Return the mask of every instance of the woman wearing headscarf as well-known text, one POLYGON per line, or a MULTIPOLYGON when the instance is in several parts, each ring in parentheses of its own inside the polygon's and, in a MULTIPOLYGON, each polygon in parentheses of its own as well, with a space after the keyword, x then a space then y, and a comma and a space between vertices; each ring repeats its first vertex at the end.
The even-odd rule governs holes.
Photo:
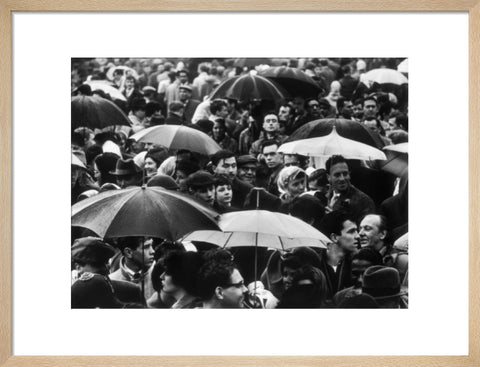
POLYGON ((306 184, 307 176, 306 172, 302 169, 296 166, 290 166, 288 167, 284 167, 280 172, 277 179, 277 186, 280 193, 280 198, 282 201, 282 205, 280 209, 281 212, 288 213, 288 206, 294 199, 306 191, 306 184))

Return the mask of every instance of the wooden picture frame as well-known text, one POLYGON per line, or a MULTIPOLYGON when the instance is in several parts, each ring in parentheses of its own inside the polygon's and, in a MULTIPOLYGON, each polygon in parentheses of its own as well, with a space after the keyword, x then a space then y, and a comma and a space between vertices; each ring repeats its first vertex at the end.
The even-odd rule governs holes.
POLYGON ((36 1, 5 0, 0 3, 0 47, 2 51, 0 69, 0 211, 0 366, 7 366, 143 366, 273 366, 305 366, 309 365, 350 366, 476 366, 480 365, 480 306, 478 299, 480 284, 480 257, 479 252, 480 234, 477 228, 479 202, 480 198, 479 185, 480 162, 478 156, 480 105, 480 6, 479 0, 397 1, 390 0, 381 2, 364 0, 347 2, 332 0, 319 0, 299 3, 286 0, 237 0, 229 1, 209 0, 200 2, 167 0, 159 2, 121 0, 117 1, 105 0, 86 2, 52 0, 36 1), (366 11, 469 12, 469 171, 469 268, 469 354, 465 356, 306 356, 254 356, 168 356, 128 357, 106 356, 97 357, 87 356, 12 356, 12 165, 12 73, 12 14, 17 11, 40 12, 63 11, 147 11, 206 11, 210 12, 223 11, 346 11, 362 12, 366 11))

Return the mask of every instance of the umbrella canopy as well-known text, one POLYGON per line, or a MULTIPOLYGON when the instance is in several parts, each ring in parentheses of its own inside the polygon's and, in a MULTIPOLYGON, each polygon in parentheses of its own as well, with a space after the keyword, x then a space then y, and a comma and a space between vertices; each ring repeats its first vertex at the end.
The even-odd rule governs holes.
POLYGON ((109 82, 101 81, 91 81, 84 83, 87 84, 91 87, 92 91, 99 90, 103 91, 104 92, 110 96, 112 100, 118 99, 119 100, 126 101, 126 97, 116 88, 112 86, 109 82))
POLYGON ((408 143, 402 143, 394 145, 390 145, 383 148, 385 152, 387 159, 384 161, 378 163, 378 168, 385 171, 389 172, 399 177, 403 177, 408 171, 408 143))
POLYGON ((124 189, 107 191, 81 201, 72 206, 72 226, 83 227, 88 229, 105 238, 132 236, 147 236, 175 240, 189 232, 202 229, 219 230, 216 219, 218 215, 215 211, 186 195, 158 187, 132 187, 124 189))
POLYGON ((245 74, 241 76, 234 77, 226 80, 217 87, 211 94, 209 98, 212 100, 218 98, 228 98, 240 101, 261 100, 269 100, 276 101, 284 99, 289 96, 287 91, 282 87, 276 83, 262 76, 245 74))
POLYGON ((72 129, 80 127, 87 127, 93 130, 94 128, 102 129, 109 126, 120 125, 131 126, 130 121, 123 111, 119 107, 109 100, 96 95, 92 96, 79 95, 72 97, 71 104, 71 111, 72 129))
POLYGON ((397 67, 397 71, 398 71, 402 73, 408 74, 408 59, 404 59, 397 67))
POLYGON ((254 67, 259 65, 263 65, 267 64, 267 65, 271 64, 271 59, 267 58, 236 58, 234 61, 234 66, 237 67, 250 67, 248 68, 254 67))
POLYGON ((126 76, 130 75, 134 77, 137 81, 139 77, 137 72, 133 69, 129 67, 121 65, 119 66, 113 66, 108 70, 106 75, 109 80, 113 80, 113 74, 116 69, 120 69, 124 71, 124 75, 126 76))
POLYGON ((180 125, 159 125, 142 130, 130 137, 138 142, 151 143, 161 145, 173 150, 184 149, 206 155, 211 155, 222 149, 210 136, 198 130, 180 125))
POLYGON ((276 212, 272 212, 263 210, 249 210, 228 213, 221 215, 219 225, 223 232, 213 231, 196 231, 184 237, 183 240, 198 241, 213 243, 223 247, 255 246, 275 248, 282 250, 296 247, 305 246, 325 248, 327 243, 331 242, 327 237, 310 225, 295 217, 276 212))
POLYGON ((396 70, 392 69, 382 68, 378 68, 380 69, 375 69, 371 70, 364 74, 364 80, 369 84, 366 86, 371 87, 375 83, 382 85, 387 84, 391 84, 397 86, 404 84, 408 84, 408 79, 400 72, 396 70))
POLYGON ((271 67, 259 72, 257 75, 263 76, 276 82, 287 90, 292 96, 313 97, 317 97, 322 90, 318 83, 305 73, 301 69, 283 66, 271 67))
POLYGON ((332 131, 328 136, 326 136, 307 139, 303 139, 283 144, 279 147, 278 151, 287 154, 300 154, 305 156, 318 157, 328 157, 334 155, 341 155, 348 159, 375 160, 386 160, 386 155, 382 151, 366 144, 355 141, 350 139, 344 138, 337 133, 334 125, 332 131))
POLYGON ((330 118, 331 119, 321 119, 312 121, 302 126, 291 134, 292 135, 285 141, 287 142, 329 135, 335 127, 337 133, 342 137, 366 144, 376 148, 381 148, 385 145, 379 134, 362 124, 358 122, 350 120, 330 118))

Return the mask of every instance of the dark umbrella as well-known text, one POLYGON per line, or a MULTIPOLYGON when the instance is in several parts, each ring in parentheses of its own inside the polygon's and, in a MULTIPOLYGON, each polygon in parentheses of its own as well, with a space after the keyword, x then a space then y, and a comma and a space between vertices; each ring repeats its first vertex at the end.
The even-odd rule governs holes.
POLYGON ((104 98, 95 95, 93 96, 80 95, 71 98, 71 111, 72 129, 80 127, 87 127, 91 129, 102 129, 109 126, 120 125, 131 126, 130 121, 123 111, 114 103, 104 98))
POLYGON ((265 77, 276 82, 287 90, 293 96, 301 96, 305 98, 310 97, 317 97, 319 93, 323 90, 316 81, 301 70, 301 69, 283 66, 273 67, 260 71, 258 75, 265 77))
POLYGON ((223 98, 235 99, 239 101, 266 100, 276 101, 287 98, 289 96, 287 91, 282 87, 276 83, 264 77, 256 75, 251 75, 247 74, 242 76, 234 77, 226 80, 215 89, 210 95, 210 99, 223 98))
POLYGON ((292 133, 292 135, 285 141, 287 142, 329 135, 335 125, 336 132, 342 137, 366 144, 376 148, 381 148, 385 145, 379 134, 362 124, 352 120, 329 118, 331 119, 321 119, 312 121, 302 126, 292 133))
POLYGON ((234 61, 234 66, 237 67, 249 67, 249 68, 257 66, 266 64, 269 65, 271 64, 271 59, 267 58, 236 58, 234 61))
POLYGON ((81 201, 72 206, 72 226, 86 228, 105 238, 135 236, 143 236, 167 239, 173 241, 194 230, 219 230, 217 222, 218 213, 189 196, 177 192, 164 189, 160 187, 130 187, 125 189, 107 191, 81 201))

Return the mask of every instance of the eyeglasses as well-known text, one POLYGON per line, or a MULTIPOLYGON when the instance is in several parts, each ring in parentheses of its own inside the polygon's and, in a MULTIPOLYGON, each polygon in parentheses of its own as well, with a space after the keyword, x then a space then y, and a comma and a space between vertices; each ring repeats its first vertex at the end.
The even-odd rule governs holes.
POLYGON ((319 108, 320 105, 318 104, 310 104, 312 105, 308 105, 308 107, 313 108, 319 108))
POLYGON ((225 288, 233 287, 241 289, 241 288, 245 287, 244 281, 243 280, 237 283, 233 283, 227 284, 226 283, 225 288))

